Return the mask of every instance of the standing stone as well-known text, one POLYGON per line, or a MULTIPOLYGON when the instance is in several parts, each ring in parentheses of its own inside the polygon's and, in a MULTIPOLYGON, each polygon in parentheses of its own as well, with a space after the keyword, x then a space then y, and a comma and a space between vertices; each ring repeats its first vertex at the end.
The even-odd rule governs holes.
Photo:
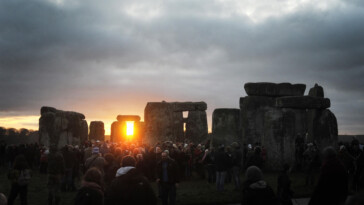
POLYGON ((144 129, 143 125, 145 125, 140 122, 140 116, 134 115, 118 115, 117 118, 118 121, 113 122, 111 126, 111 131, 110 140, 113 142, 120 142, 129 141, 129 140, 142 142, 144 138, 144 129), (126 135, 127 127, 127 122, 128 122, 130 121, 134 122, 133 132, 133 136, 128 136, 126 135))
POLYGON ((82 120, 81 123, 81 127, 80 142, 81 144, 87 141, 88 139, 88 124, 86 120, 82 120))
POLYGON ((240 109, 215 109, 212 115, 212 129, 213 137, 212 141, 214 146, 219 146, 217 145, 221 144, 229 145, 234 142, 238 142, 241 143, 240 132, 240 109))
POLYGON ((105 135, 104 123, 101 121, 91 121, 90 126, 90 130, 89 139, 91 140, 95 140, 104 141, 105 135))
POLYGON ((298 97, 294 96, 295 97, 282 97, 276 98, 276 107, 282 108, 286 108, 305 109, 325 109, 330 107, 330 99, 326 98, 319 97, 305 96, 298 97))
POLYGON ((206 103, 202 102, 173 102, 169 103, 162 101, 164 102, 148 102, 145 109, 144 113, 145 125, 145 138, 146 142, 153 144, 157 142, 170 141, 184 141, 184 123, 186 123, 186 135, 187 133, 187 128, 188 126, 188 138, 192 141, 196 142, 207 136, 207 131, 205 131, 207 126, 207 122, 205 110, 207 109, 206 103), (183 119, 183 112, 188 110, 189 114, 187 119, 183 119))
POLYGON ((328 146, 334 146, 334 148, 337 144, 338 138, 338 129, 337 120, 335 116, 329 109, 325 109, 318 112, 317 117, 314 122, 313 133, 314 137, 314 141, 316 142, 320 149, 322 149, 328 146))
POLYGON ((271 97, 255 96, 248 96, 243 98, 240 98, 241 118, 242 142, 244 144, 250 144, 261 143, 261 139, 264 133, 264 123, 265 113, 275 109, 274 104, 275 106, 275 98, 271 97))
POLYGON ((186 139, 189 141, 196 143, 201 143, 208 139, 208 135, 207 118, 206 111, 189 111, 186 126, 186 139))
POLYGON ((39 120, 39 142, 47 146, 52 145, 50 144, 56 145, 59 149, 65 145, 70 144, 80 144, 82 135, 82 128, 85 117, 83 114, 75 112, 66 111, 58 110, 54 108, 50 107, 41 107, 41 116, 39 120))
POLYGON ((173 106, 169 103, 163 102, 159 103, 155 102, 148 102, 145 110, 144 115, 146 127, 146 139, 149 143, 154 144, 159 141, 163 142, 164 141, 175 141, 182 138, 184 134, 183 129, 183 116, 182 112, 173 112, 173 106))
POLYGON ((306 88, 306 85, 302 84, 281 83, 278 84, 274 83, 245 83, 244 88, 248 96, 263 96, 270 97, 291 96, 303 96, 304 92, 306 88))

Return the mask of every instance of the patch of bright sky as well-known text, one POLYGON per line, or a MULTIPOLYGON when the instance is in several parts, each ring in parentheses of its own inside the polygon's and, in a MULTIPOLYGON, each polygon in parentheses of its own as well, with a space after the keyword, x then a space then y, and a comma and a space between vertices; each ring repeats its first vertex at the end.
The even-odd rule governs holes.
POLYGON ((213 1, 201 1, 202 7, 204 9, 195 9, 187 8, 183 6, 178 7, 179 1, 173 1, 169 2, 161 1, 151 3, 150 1, 127 4, 127 5, 121 8, 122 12, 133 18, 140 20, 152 20, 169 14, 173 15, 173 12, 181 14, 185 13, 189 15, 192 9, 194 15, 216 18, 230 18, 238 16, 244 16, 249 18, 253 23, 259 23, 271 17, 277 17, 293 13, 303 8, 316 9, 320 11, 325 11, 331 8, 339 6, 344 6, 345 2, 338 0, 322 0, 318 1, 310 0, 273 0, 267 1, 245 0, 217 0, 213 1), (182 9, 177 11, 178 8, 182 9))
POLYGON ((39 116, 36 116, 31 115, 27 116, 14 116, 0 117, 0 125, 1 127, 10 128, 14 128, 18 129, 25 128, 34 130, 38 130, 38 126, 39 116))

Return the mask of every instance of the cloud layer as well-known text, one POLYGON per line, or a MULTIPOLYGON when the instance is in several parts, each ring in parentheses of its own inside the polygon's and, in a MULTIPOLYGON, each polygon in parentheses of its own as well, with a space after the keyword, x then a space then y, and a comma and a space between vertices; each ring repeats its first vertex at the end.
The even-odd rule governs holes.
POLYGON ((244 83, 258 81, 304 83, 310 88, 316 83, 324 87, 326 96, 331 99, 333 111, 338 119, 340 133, 364 133, 364 80, 364 4, 357 0, 345 1, 336 0, 312 1, 272 1, 261 3, 252 0, 240 1, 227 0, 177 1, 112 1, 104 2, 93 0, 86 1, 64 0, 5 0, 0 2, 0 91, 2 95, 0 103, 0 112, 2 116, 15 115, 37 115, 41 106, 46 105, 68 110, 74 110, 84 113, 88 119, 114 120, 117 114, 142 114, 147 101, 207 101, 209 118, 214 108, 229 107, 238 107, 239 97, 246 95, 243 87, 244 83))

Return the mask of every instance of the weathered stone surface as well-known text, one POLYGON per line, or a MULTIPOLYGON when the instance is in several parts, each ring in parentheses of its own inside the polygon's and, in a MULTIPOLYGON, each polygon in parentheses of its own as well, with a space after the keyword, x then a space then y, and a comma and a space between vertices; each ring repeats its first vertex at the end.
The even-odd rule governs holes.
POLYGON ((309 90, 309 94, 307 95, 314 97, 319 97, 323 98, 324 96, 324 92, 323 87, 318 85, 319 84, 314 84, 316 85, 309 90))
POLYGON ((324 98, 308 96, 303 96, 301 97, 280 97, 276 99, 276 107, 282 108, 286 108, 305 109, 325 109, 330 107, 330 101, 328 98, 324 98))
POLYGON ((192 139, 197 138, 192 141, 194 141, 205 135, 205 124, 207 125, 206 117, 202 117, 207 107, 206 103, 202 102, 184 102, 186 103, 178 102, 173 102, 169 103, 162 101, 164 102, 148 102, 145 109, 144 113, 145 125, 145 140, 150 143, 155 143, 159 141, 165 141, 169 140, 174 141, 184 141, 184 133, 183 126, 186 121, 186 130, 189 123, 191 134, 189 137, 192 139), (182 112, 185 111, 189 111, 189 119, 184 120, 182 112), (197 121, 196 124, 192 123, 191 118, 197 121), (199 128, 194 129, 193 126, 197 126, 199 128), (198 131, 192 131, 194 130, 200 130, 198 131))
POLYGON ((316 119, 314 120, 313 127, 313 137, 314 141, 318 144, 319 148, 323 149, 324 148, 328 146, 335 146, 337 145, 338 137, 338 129, 337 120, 335 116, 329 109, 324 109, 326 110, 322 110, 318 111, 316 119))
POLYGON ((41 108, 41 115, 45 114, 46 113, 62 113, 62 115, 66 115, 70 117, 75 118, 85 119, 85 116, 81 113, 69 111, 57 110, 56 108, 44 106, 42 107, 41 108))
POLYGON ((91 121, 90 125, 90 129, 89 138, 91 140, 98 140, 103 141, 105 137, 105 133, 104 124, 102 121, 91 121))
POLYGON ((248 96, 240 99, 241 117, 241 123, 242 137, 243 143, 252 144, 261 142, 261 138, 264 132, 264 116, 266 112, 275 109, 274 105, 275 99, 271 97, 255 96, 248 96))
POLYGON ((118 121, 135 121, 139 122, 141 118, 139 117, 141 116, 135 115, 118 115, 117 118, 118 121))
POLYGON ((61 147, 67 144, 79 144, 84 133, 84 121, 85 117, 82 113, 73 112, 58 110, 54 108, 50 107, 41 107, 41 116, 39 120, 39 142, 47 146, 51 144, 61 147))
POLYGON ((171 103, 172 108, 175 112, 192 111, 205 111, 207 108, 207 104, 204 102, 173 102, 175 103, 171 103))
POLYGON ((206 111, 189 111, 186 126, 186 135, 185 139, 192 142, 196 143, 200 143, 206 140, 208 135, 207 118, 206 111))
MULTIPOLYGON (((323 89, 316 85, 310 92, 310 96, 289 96, 281 97, 282 92, 277 88, 269 88, 266 82, 255 86, 248 85, 244 87, 251 92, 249 96, 240 98, 240 116, 241 140, 243 144, 259 144, 266 147, 267 153, 267 159, 265 167, 274 170, 278 170, 282 167, 283 163, 288 163, 293 164, 295 153, 295 140, 298 135, 303 136, 308 132, 308 137, 306 142, 316 142, 321 150, 328 145, 334 146, 337 142, 337 122, 335 116, 326 108, 330 107, 330 100, 323 97, 323 89), (257 94, 268 95, 266 96, 251 96, 253 93, 257 94), (254 88, 258 90, 253 92, 254 88)), ((289 91, 285 91, 284 95, 288 95, 289 91)))
POLYGON ((81 123, 81 128, 80 139, 81 143, 83 143, 88 140, 88 124, 86 120, 82 120, 81 123))
POLYGON ((301 84, 281 83, 278 84, 274 83, 263 82, 261 83, 245 83, 244 88, 248 96, 267 96, 271 97, 290 96, 303 96, 306 88, 306 84, 301 84))
POLYGON ((271 97, 257 96, 249 96, 245 97, 241 97, 240 100, 240 108, 242 108, 252 110, 259 109, 263 107, 275 107, 275 98, 271 97))
POLYGON ((173 108, 170 103, 164 102, 148 102, 145 109, 144 113, 145 129, 146 139, 145 140, 152 144, 154 144, 159 141, 165 141, 170 140, 175 141, 184 137, 183 124, 183 116, 182 112, 174 112, 173 108))
POLYGON ((221 109, 215 109, 212 115, 212 129, 213 137, 212 141, 215 147, 216 145, 222 144, 229 145, 234 142, 238 142, 241 143, 240 132, 240 109, 225 109, 219 108, 221 109))
POLYGON ((273 170, 277 169, 285 163, 293 164, 294 160, 295 146, 295 139, 297 135, 301 135, 306 132, 306 110, 290 109, 272 109, 265 112, 264 119, 264 132, 260 141, 261 145, 266 147, 267 152, 267 156, 266 167, 273 170))
POLYGON ((121 141, 121 123, 119 121, 115 121, 111 124, 110 141, 113 142, 117 142, 121 141))

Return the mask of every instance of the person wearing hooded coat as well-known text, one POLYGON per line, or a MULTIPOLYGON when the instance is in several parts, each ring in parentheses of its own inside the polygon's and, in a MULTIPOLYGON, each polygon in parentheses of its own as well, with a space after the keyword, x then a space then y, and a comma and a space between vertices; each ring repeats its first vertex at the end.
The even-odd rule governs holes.
POLYGON ((309 202, 309 205, 337 205, 344 204, 348 194, 348 176, 346 170, 344 166, 337 157, 337 153, 333 147, 326 147, 323 152, 323 159, 324 159, 317 185, 316 186, 309 202))
POLYGON ((255 166, 251 166, 247 169, 244 184, 243 182, 242 199, 241 204, 244 205, 278 205, 279 203, 277 198, 273 191, 273 190, 263 179, 261 170, 257 167, 255 166))
POLYGON ((74 204, 77 205, 103 205, 104 203, 103 179, 101 171, 95 167, 93 167, 88 170, 85 174, 82 183, 81 188, 79 189, 75 198, 74 204))
POLYGON ((106 192, 105 201, 105 205, 127 205, 136 204, 153 205, 157 204, 157 199, 154 192, 147 179, 139 170, 135 168, 136 161, 133 156, 124 156, 121 163, 122 167, 116 171, 116 178, 112 182, 106 192))

